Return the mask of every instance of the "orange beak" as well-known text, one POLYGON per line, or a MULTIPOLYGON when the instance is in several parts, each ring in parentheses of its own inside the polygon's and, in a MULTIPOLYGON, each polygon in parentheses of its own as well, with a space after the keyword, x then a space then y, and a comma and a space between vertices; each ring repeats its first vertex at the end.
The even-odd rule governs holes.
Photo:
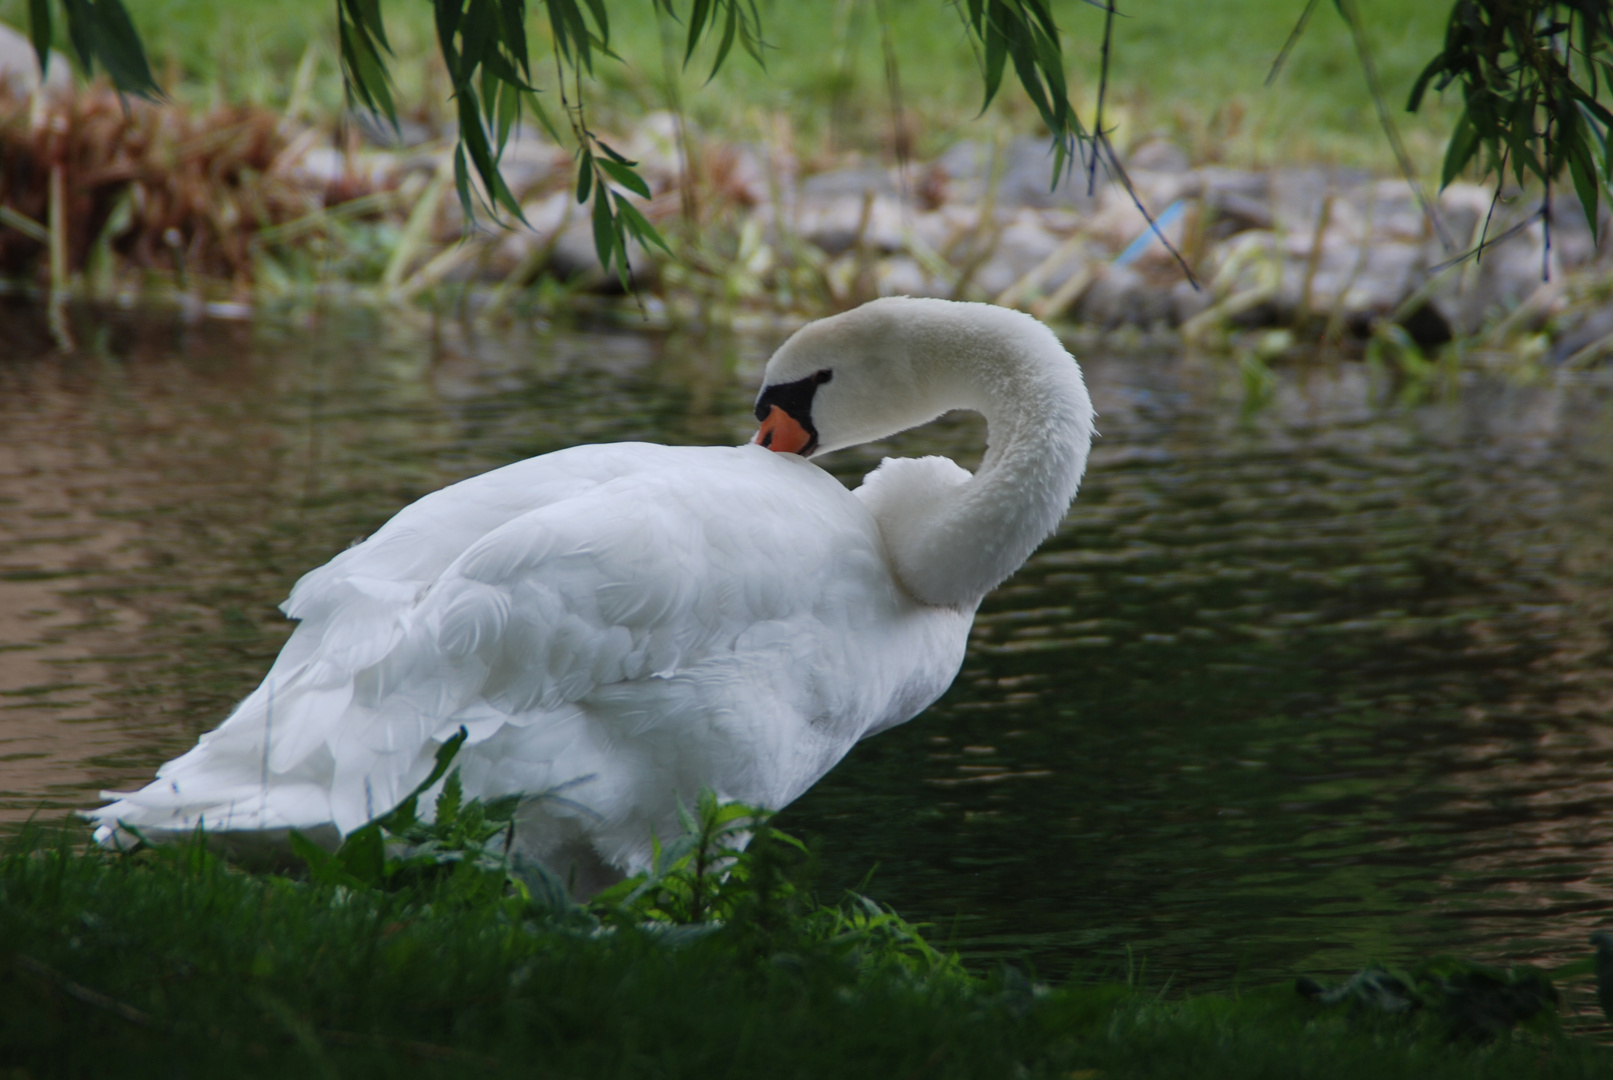
POLYGON ((752 441, 767 449, 782 453, 800 453, 811 441, 811 436, 803 426, 781 407, 775 404, 762 422, 756 435, 752 441))

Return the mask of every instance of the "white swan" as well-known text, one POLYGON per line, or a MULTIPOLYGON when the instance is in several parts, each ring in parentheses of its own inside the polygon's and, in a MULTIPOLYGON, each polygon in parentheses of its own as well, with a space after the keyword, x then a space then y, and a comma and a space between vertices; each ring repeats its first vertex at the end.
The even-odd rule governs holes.
POLYGON ((372 536, 299 580, 282 610, 300 622, 262 684, 192 750, 161 767, 153 784, 89 813, 101 844, 125 844, 127 824, 160 841, 203 827, 231 844, 280 843, 293 827, 330 843, 392 807, 430 772, 435 750, 463 725, 470 734, 457 759, 467 794, 489 798, 564 789, 565 799, 529 799, 517 814, 516 846, 591 890, 649 863, 652 836, 678 832, 677 807, 708 785, 721 796, 779 809, 801 795, 859 740, 915 717, 947 688, 960 666, 976 605, 1055 529, 1075 495, 1091 443, 1093 411, 1078 366, 1050 331, 1029 316, 989 305, 891 297, 803 327, 769 359, 755 412, 763 425, 751 445, 684 449, 637 443, 581 446, 522 461, 447 487, 408 506, 372 536), (888 459, 852 492, 807 458, 902 431, 955 409, 975 409, 988 419, 988 450, 976 476, 944 458, 888 459))

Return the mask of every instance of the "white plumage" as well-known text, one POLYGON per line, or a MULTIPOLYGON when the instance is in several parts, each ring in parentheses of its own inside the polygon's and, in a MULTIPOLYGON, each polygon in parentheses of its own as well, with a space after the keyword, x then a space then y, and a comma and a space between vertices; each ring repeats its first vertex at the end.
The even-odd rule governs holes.
POLYGON ((760 403, 820 452, 924 421, 954 406, 985 411, 995 440, 977 478, 942 458, 888 462, 854 493, 804 457, 757 446, 685 448, 629 443, 577 447, 510 465, 440 490, 407 507, 371 537, 300 579, 282 609, 300 623, 262 684, 192 750, 162 767, 154 783, 92 813, 102 844, 125 843, 124 823, 159 841, 203 827, 232 844, 280 843, 292 827, 331 843, 395 804, 428 774, 436 748, 463 726, 470 735, 456 760, 468 795, 528 795, 517 816, 517 846, 591 889, 648 863, 651 836, 677 832, 677 806, 708 785, 722 796, 777 808, 798 797, 860 739, 913 717, 942 693, 958 671, 977 600, 1016 566, 1061 518, 1084 468, 1091 413, 1077 367, 1049 333, 1028 317, 981 305, 885 300, 803 329, 770 360, 760 403), (1012 435, 998 446, 1004 401, 1017 395, 1012 435))

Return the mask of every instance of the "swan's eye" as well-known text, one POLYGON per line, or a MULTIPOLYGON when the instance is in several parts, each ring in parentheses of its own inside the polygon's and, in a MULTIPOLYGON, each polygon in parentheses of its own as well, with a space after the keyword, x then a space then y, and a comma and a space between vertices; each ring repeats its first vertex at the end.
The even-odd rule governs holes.
POLYGON ((820 385, 828 382, 832 379, 833 373, 831 369, 822 369, 815 373, 813 377, 815 384, 820 385))

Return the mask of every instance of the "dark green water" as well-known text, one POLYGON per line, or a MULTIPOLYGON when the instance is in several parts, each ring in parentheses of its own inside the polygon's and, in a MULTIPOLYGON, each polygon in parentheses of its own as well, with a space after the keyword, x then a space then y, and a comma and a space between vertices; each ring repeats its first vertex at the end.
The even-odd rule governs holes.
MULTIPOLYGON (((1455 394, 1408 406, 1357 363, 1283 373, 1272 406, 1244 420, 1237 379, 1209 361, 1083 355, 1104 435, 1066 528, 983 607, 966 667, 952 691, 922 719, 863 745, 779 822, 821 840, 826 884, 854 884, 878 864, 869 891, 976 957, 1027 956, 1044 972, 1145 961, 1151 974, 1199 989, 1450 951, 1497 961, 1554 961, 1582 954, 1587 933, 1613 922, 1613 383, 1472 379, 1455 394)), ((9 820, 91 803, 98 788, 135 784, 213 724, 260 678, 287 631, 274 607, 296 578, 434 487, 523 456, 594 441, 736 442, 748 436, 751 384, 770 345, 518 330, 484 338, 415 316, 315 320, 300 327, 79 318, 75 356, 54 354, 37 314, 0 307, 0 812, 9 820)), ((961 419, 829 463, 851 479, 891 452, 978 457, 981 428, 961 419)))

